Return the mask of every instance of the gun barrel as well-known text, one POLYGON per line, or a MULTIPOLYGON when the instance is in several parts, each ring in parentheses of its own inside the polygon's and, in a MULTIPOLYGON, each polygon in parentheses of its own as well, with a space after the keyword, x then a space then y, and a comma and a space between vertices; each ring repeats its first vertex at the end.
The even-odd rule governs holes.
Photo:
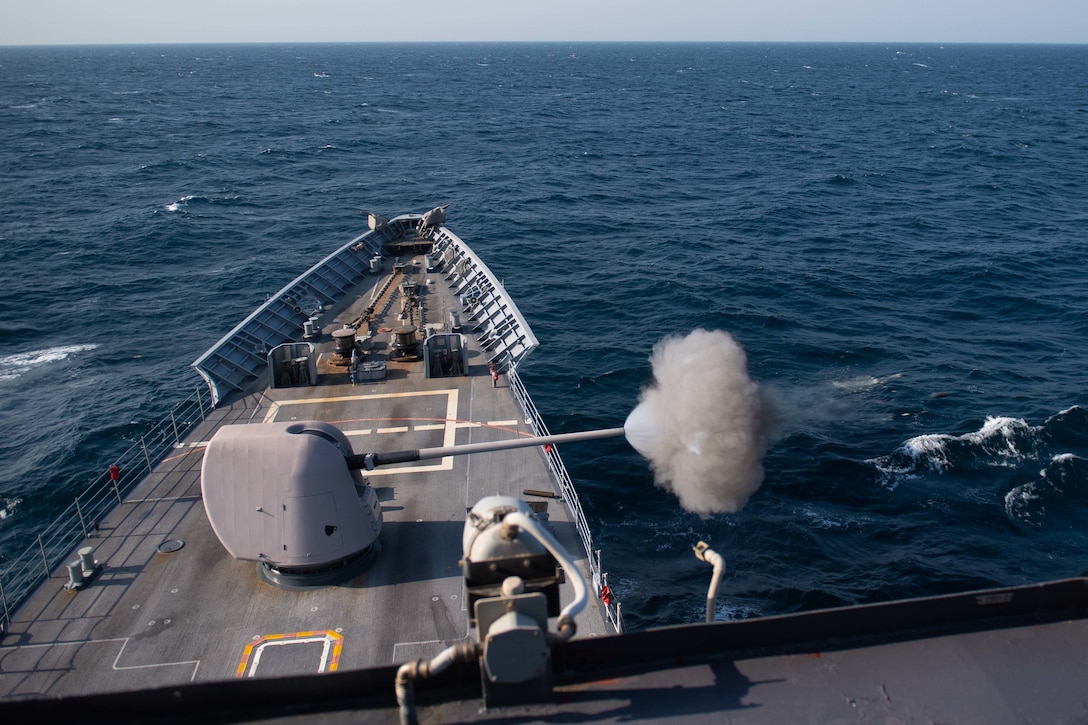
POLYGON ((370 470, 378 466, 440 458, 447 456, 464 455, 514 449, 518 448, 576 442, 623 436, 623 427, 544 436, 536 436, 486 442, 420 449, 388 453, 359 454, 345 457, 349 468, 370 470))

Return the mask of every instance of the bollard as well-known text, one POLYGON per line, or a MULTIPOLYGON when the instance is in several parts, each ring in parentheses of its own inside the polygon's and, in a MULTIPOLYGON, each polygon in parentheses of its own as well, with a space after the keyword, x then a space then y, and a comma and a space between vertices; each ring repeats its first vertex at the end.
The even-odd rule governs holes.
POLYGON ((64 586, 65 590, 75 591, 80 589, 91 582, 99 573, 101 569, 100 565, 93 557, 94 547, 86 546, 78 550, 79 559, 68 563, 67 565, 69 580, 64 586))
POLYGON ((78 552, 80 559, 81 568, 83 573, 88 575, 94 571, 98 566, 98 562, 93 559, 94 547, 88 546, 79 549, 78 552))
POLYGON ((69 575, 69 580, 65 585, 65 589, 72 590, 80 588, 84 583, 83 571, 81 561, 77 560, 68 563, 67 567, 69 575))

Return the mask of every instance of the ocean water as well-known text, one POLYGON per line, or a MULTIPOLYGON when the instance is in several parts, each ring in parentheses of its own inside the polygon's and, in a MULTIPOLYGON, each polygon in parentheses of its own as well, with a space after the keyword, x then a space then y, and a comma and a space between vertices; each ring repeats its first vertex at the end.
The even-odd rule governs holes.
POLYGON ((111 459, 199 384, 188 364, 274 290, 364 227, 363 209, 393 214, 450 203, 450 225, 501 275, 542 342, 521 373, 554 433, 621 424, 652 375, 648 357, 658 340, 700 328, 728 331, 745 349, 751 374, 778 402, 783 430, 765 458, 764 484, 740 513, 701 516, 685 512, 623 440, 563 447, 629 629, 700 620, 711 571, 690 552, 703 539, 728 559, 717 614, 723 620, 1088 574, 1088 285, 1088 51, 1078 46, 651 44, 332 45, 0 48, 0 503, 0 571, 111 459))

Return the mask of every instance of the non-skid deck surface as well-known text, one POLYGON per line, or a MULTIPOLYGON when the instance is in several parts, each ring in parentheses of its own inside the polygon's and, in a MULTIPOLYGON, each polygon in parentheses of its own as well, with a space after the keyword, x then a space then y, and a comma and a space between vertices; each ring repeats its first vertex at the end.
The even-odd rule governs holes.
MULTIPOLYGON (((66 570, 60 569, 15 613, 0 650, 0 697, 73 694, 135 689, 213 679, 322 672, 383 665, 435 654, 449 644, 470 636, 459 559, 466 510, 481 497, 498 493, 522 497, 524 489, 553 491, 556 498, 534 498, 547 503, 552 529, 587 574, 585 556, 539 447, 441 459, 374 470, 367 475, 383 506, 382 552, 366 572, 341 585, 305 591, 282 591, 258 580, 254 563, 232 560, 208 525, 200 495, 200 467, 205 443, 220 425, 315 419, 330 421, 346 432, 355 452, 385 452, 509 438, 530 433, 504 375, 495 388, 481 350, 470 348, 471 376, 425 379, 421 364, 390 364, 386 380, 352 385, 346 381, 309 387, 253 390, 214 411, 100 524, 97 538, 89 540, 104 571, 80 592, 65 591, 66 570), (158 545, 171 540, 185 541, 180 551, 161 554, 158 545)), ((365 288, 355 302, 331 311, 323 322, 327 332, 356 317, 367 300, 365 288)), ((603 619, 592 605, 579 619, 579 637, 605 633, 603 619)), ((452 299, 436 302, 445 285, 428 285, 434 307, 451 307, 452 299)), ((563 584, 563 602, 573 597, 570 584, 563 584)), ((379 335, 374 348, 387 345, 379 335)))

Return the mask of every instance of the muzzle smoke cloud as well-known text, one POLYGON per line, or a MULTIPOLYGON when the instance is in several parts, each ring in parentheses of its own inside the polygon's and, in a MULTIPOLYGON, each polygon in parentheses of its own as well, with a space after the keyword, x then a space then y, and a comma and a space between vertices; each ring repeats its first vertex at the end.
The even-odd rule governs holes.
POLYGON ((748 375, 746 354, 739 344, 726 332, 697 329, 685 337, 669 337, 656 344, 650 357, 655 382, 641 393, 639 405, 632 411, 624 425, 625 434, 631 445, 650 461, 657 485, 676 494, 683 508, 698 515, 739 512, 763 482, 764 472, 762 458, 775 436, 776 416, 771 400, 748 375))

